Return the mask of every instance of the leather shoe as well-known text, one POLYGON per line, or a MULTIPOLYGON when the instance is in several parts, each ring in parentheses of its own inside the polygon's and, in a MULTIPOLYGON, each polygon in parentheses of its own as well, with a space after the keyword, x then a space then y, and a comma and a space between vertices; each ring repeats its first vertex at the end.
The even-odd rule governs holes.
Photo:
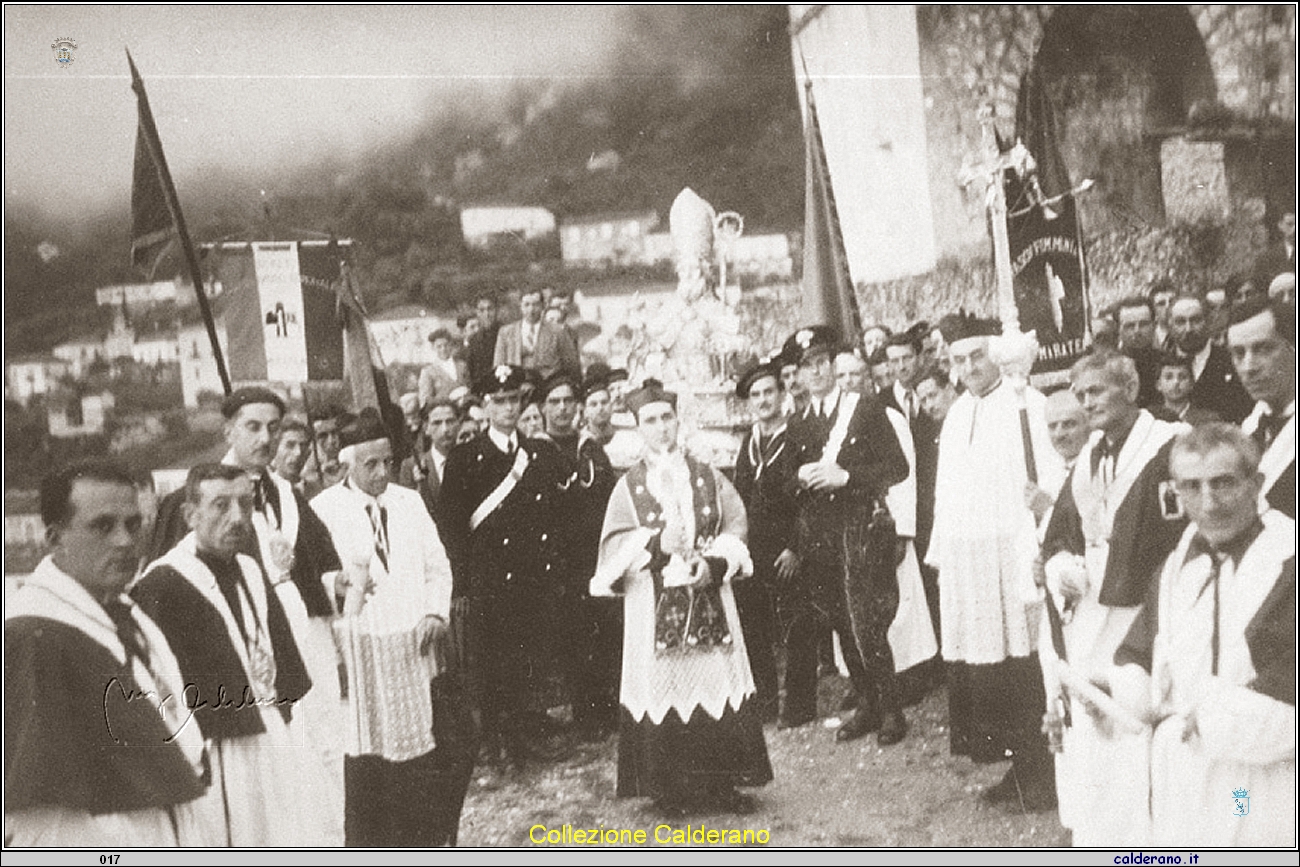
POLYGON ((851 718, 836 730, 835 739, 840 742, 855 740, 877 730, 880 724, 879 716, 866 710, 859 709, 851 718))
POLYGON ((905 738, 908 731, 908 725, 902 711, 894 711, 886 714, 878 734, 878 745, 885 746, 897 744, 905 738))
POLYGON ((783 713, 779 715, 777 722, 777 730, 783 730, 800 727, 815 720, 816 714, 791 714, 783 713))

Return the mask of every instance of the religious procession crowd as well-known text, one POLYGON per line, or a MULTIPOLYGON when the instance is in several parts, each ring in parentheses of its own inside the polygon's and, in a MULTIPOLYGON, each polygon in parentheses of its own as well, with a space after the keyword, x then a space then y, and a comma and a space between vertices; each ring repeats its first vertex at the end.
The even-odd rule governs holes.
POLYGON ((790 730, 839 710, 838 742, 874 735, 883 749, 908 737, 907 703, 946 683, 952 752, 982 763, 1010 763, 1004 779, 979 797, 1011 811, 1057 810, 1075 845, 1295 845, 1295 314, 1292 300, 1248 294, 1221 309, 1160 284, 1104 313, 1093 349, 1069 370, 1069 386, 1046 395, 1002 372, 1000 324, 961 313, 894 333, 877 325, 851 336, 817 324, 794 332, 777 354, 746 369, 734 386, 754 418, 727 473, 682 448, 676 394, 598 362, 582 367, 564 305, 525 290, 518 321, 498 325, 494 299, 482 298, 464 336, 433 332, 436 358, 398 412, 295 421, 276 392, 249 386, 226 397, 226 458, 191 468, 183 488, 163 498, 150 528, 132 472, 103 460, 54 469, 40 492, 51 553, 9 598, 5 614, 5 842, 14 846, 452 846, 475 763, 512 767, 559 760, 573 740, 618 737, 617 793, 679 811, 754 809, 753 789, 772 780, 763 724, 790 730), (818 677, 835 667, 835 646, 853 686, 842 708, 818 707, 818 677))

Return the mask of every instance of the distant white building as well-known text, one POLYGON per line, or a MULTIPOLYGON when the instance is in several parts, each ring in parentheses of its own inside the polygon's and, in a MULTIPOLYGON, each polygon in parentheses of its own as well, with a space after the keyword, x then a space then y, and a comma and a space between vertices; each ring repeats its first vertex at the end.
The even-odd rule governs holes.
MULTIPOLYGON (((188 408, 198 407, 200 394, 205 392, 220 396, 224 391, 216 365, 207 331, 203 324, 182 327, 177 336, 183 403, 188 408)), ((216 318, 216 330, 223 355, 229 355, 224 319, 216 318)))
POLYGON ((120 306, 125 305, 130 308, 147 306, 167 301, 175 301, 177 297, 177 289, 175 280, 166 280, 147 283, 110 285, 96 289, 96 302, 98 306, 120 306))
POLYGON ((50 435, 59 438, 74 438, 103 432, 108 412, 116 405, 112 393, 80 395, 69 391, 59 392, 51 398, 47 406, 47 422, 50 435))
POLYGON ((69 374, 71 370, 70 363, 54 355, 20 355, 5 362, 5 382, 7 395, 25 406, 35 395, 44 395, 54 390, 61 379, 69 374))
POLYGON ((545 208, 530 206, 470 206, 462 209, 460 213, 462 235, 467 245, 474 247, 486 246, 499 235, 515 235, 527 241, 543 238, 556 232, 556 221, 554 215, 545 208))
POLYGON ((176 334, 162 334, 157 336, 142 339, 138 338, 133 342, 131 353, 132 358, 140 364, 153 365, 179 361, 180 355, 179 343, 176 334))
POLYGON ((651 264, 655 259, 649 257, 646 238, 659 224, 658 214, 653 211, 638 212, 616 212, 566 219, 562 224, 559 231, 562 259, 566 265, 593 267, 636 264, 651 264))
POLYGON ((63 342, 57 345, 51 350, 54 356, 63 360, 69 364, 71 374, 74 379, 82 379, 90 365, 96 361, 102 359, 104 350, 103 341, 97 337, 86 336, 63 342))

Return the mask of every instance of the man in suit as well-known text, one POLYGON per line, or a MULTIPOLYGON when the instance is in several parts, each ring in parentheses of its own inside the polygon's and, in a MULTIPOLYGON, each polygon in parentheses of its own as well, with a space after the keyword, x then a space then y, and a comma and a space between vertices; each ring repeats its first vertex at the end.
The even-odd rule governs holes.
POLYGON ((1295 416, 1296 330, 1294 309, 1285 303, 1260 298, 1247 301, 1233 310, 1227 333, 1228 348, 1238 375, 1256 404, 1242 426, 1243 431, 1254 438, 1263 453, 1258 469, 1264 478, 1262 494, 1268 505, 1294 519, 1296 502, 1295 473, 1295 453, 1296 439, 1295 416))
POLYGON ((404 460, 399 471, 398 483, 419 492, 435 525, 441 525, 440 493, 447 459, 455 442, 461 419, 455 404, 448 398, 437 398, 423 408, 423 435, 430 448, 404 460))
POLYGON ((502 364, 475 386, 484 399, 490 427, 450 452, 442 485, 445 518, 443 539, 453 568, 456 595, 468 596, 470 614, 469 649, 472 677, 478 680, 485 737, 500 741, 512 763, 521 765, 531 754, 549 752, 546 736, 546 689, 554 637, 548 628, 555 620, 550 610, 565 569, 561 520, 565 514, 569 476, 553 443, 519 436, 517 428, 522 406, 523 369, 502 364))
POLYGON ((497 301, 492 295, 483 295, 475 300, 475 320, 479 324, 473 334, 466 341, 466 360, 468 368, 468 383, 471 384, 488 374, 494 365, 493 360, 500 326, 497 321, 497 301))
POLYGON ((1148 406, 1158 399, 1156 384, 1160 373, 1160 350, 1154 345, 1155 325, 1154 311, 1148 298, 1138 295, 1119 300, 1116 305, 1116 317, 1118 325, 1118 349, 1132 358, 1137 366, 1140 384, 1138 399, 1139 406, 1148 406))
MULTIPOLYGON (((854 715, 836 731, 837 741, 853 740, 879 729, 878 741, 883 747, 903 740, 907 728, 894 678, 894 661, 887 634, 898 608, 894 528, 883 502, 888 488, 907 477, 907 462, 883 408, 874 397, 842 393, 834 381, 832 362, 837 337, 825 325, 802 329, 790 338, 789 355, 796 356, 811 398, 806 412, 791 421, 787 434, 795 470, 789 486, 798 504, 797 541, 802 576, 819 608, 828 613, 831 625, 838 635, 858 700, 854 715)), ((816 687, 816 635, 792 640, 787 667, 787 700, 804 707, 815 704, 806 695, 816 687)))
MULTIPOLYGON (((778 604, 797 591, 794 580, 798 564, 790 517, 797 510, 788 483, 791 470, 786 440, 785 392, 781 382, 780 359, 774 359, 748 369, 737 382, 736 395, 747 402, 756 421, 742 439, 735 467, 735 486, 745 504, 749 525, 749 547, 754 566, 754 577, 735 586, 735 595, 756 690, 756 706, 764 720, 777 716, 779 695, 775 648, 784 632, 778 625, 789 620, 778 615, 778 604)), ((788 728, 815 719, 816 707, 790 708, 779 719, 780 728, 788 728)), ((803 613, 798 600, 790 600, 785 613, 792 615, 803 613)))
POLYGON ((1177 353, 1191 358, 1195 377, 1191 398, 1192 403, 1215 412, 1223 419, 1239 424, 1252 410, 1254 402, 1239 380, 1227 350, 1209 340, 1208 321, 1205 302, 1197 296, 1185 295, 1173 301, 1169 318, 1171 349, 1177 353))
POLYGON ((457 387, 468 384, 468 369, 466 363, 453 356, 453 344, 450 332, 442 327, 429 334, 428 339, 434 349, 435 361, 421 370, 418 381, 418 403, 422 408, 438 397, 448 397, 457 387))
POLYGON ((577 347, 571 335, 563 327, 542 321, 543 306, 541 290, 527 289, 520 295, 521 320, 502 327, 497 337, 493 366, 512 365, 535 371, 542 380, 560 372, 565 372, 577 378, 581 376, 579 357, 577 347))

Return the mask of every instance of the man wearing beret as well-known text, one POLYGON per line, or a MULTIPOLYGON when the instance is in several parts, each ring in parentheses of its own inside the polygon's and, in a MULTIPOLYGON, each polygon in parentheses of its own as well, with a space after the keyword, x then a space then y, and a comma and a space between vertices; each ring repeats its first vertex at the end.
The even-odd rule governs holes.
MULTIPOLYGON (((839 636, 857 700, 855 714, 836 731, 836 740, 853 740, 879 729, 878 743, 889 746, 904 739, 907 728, 894 678, 894 662, 887 635, 898 608, 899 593, 895 569, 895 530, 884 503, 887 489, 908 477, 908 464, 883 407, 874 397, 841 392, 834 381, 832 359, 838 342, 833 331, 823 325, 802 329, 789 339, 783 354, 798 358, 799 374, 811 394, 807 409, 791 421, 788 435, 795 472, 788 485, 799 506, 796 532, 802 582, 839 636)), ((816 631, 808 630, 788 637, 785 723, 792 726, 810 720, 816 709, 816 631)))
POLYGON ((499 742, 516 767, 538 749, 545 735, 547 662, 552 659, 552 600, 565 572, 559 521, 565 513, 569 477, 553 443, 520 436, 517 430, 525 371, 513 365, 497 365, 475 387, 483 397, 490 427, 449 454, 441 493, 445 504, 443 536, 454 574, 454 595, 469 597, 469 647, 471 677, 477 681, 484 734, 494 748, 499 742))

